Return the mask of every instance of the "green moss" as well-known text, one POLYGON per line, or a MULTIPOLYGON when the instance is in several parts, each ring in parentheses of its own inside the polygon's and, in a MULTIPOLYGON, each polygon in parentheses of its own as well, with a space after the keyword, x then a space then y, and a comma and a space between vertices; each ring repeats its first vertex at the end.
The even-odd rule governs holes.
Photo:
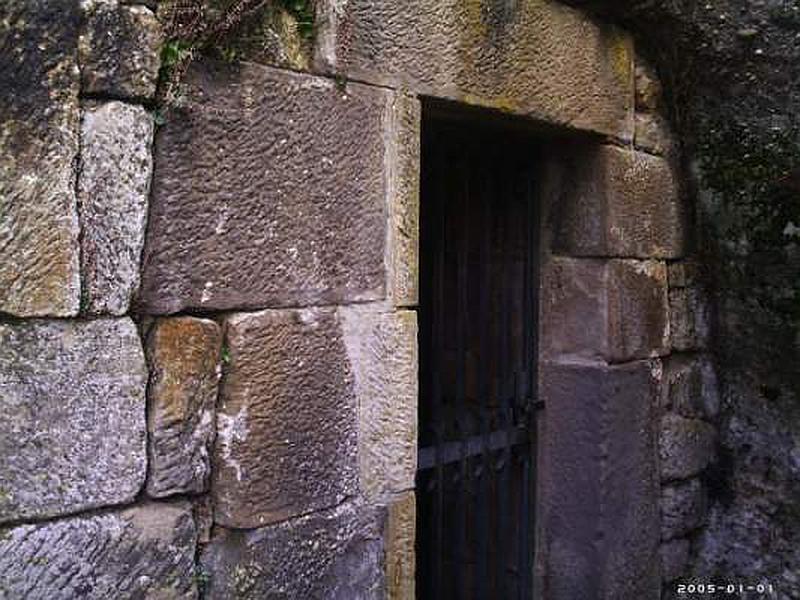
POLYGON ((172 1, 164 2, 160 11, 164 18, 167 41, 162 48, 159 84, 159 105, 174 105, 180 95, 177 90, 183 75, 194 57, 205 54, 231 63, 247 60, 302 69, 307 68, 310 61, 315 27, 315 9, 313 0, 274 0, 249 11, 240 11, 241 0, 191 0, 187 5, 179 5, 172 1), (181 15, 188 13, 193 17, 182 20, 181 15))
POLYGON ((162 48, 161 55, 161 68, 169 70, 175 67, 192 49, 192 43, 186 40, 177 39, 173 39, 166 42, 162 48))
POLYGON ((800 123, 782 123, 770 128, 739 123, 733 118, 706 121, 698 136, 702 142, 698 150, 704 232, 700 235, 706 242, 709 259, 717 263, 715 283, 724 304, 720 307, 724 315, 748 315, 737 321, 738 335, 735 342, 726 346, 726 360, 732 361, 739 356, 751 369, 758 363, 779 379, 800 378, 795 365, 799 357, 796 342, 800 333, 800 280, 795 276, 800 247, 792 226, 800 226, 800 123))

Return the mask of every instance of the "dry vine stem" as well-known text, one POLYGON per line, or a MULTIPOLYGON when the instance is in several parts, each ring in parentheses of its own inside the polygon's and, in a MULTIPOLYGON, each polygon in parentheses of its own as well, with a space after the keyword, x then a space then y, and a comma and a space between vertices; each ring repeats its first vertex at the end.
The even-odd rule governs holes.
POLYGON ((165 34, 169 44, 174 44, 175 57, 162 59, 162 75, 156 100, 159 106, 175 106, 181 103, 180 83, 188 68, 199 52, 218 43, 249 16, 264 8, 271 0, 238 0, 217 15, 213 14, 204 0, 176 0, 163 6, 160 12, 165 34))

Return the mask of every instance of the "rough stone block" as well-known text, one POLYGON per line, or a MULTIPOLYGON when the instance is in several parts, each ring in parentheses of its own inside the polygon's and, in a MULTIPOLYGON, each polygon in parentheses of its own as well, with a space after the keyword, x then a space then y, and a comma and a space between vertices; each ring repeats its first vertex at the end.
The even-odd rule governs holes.
POLYGON ((417 335, 416 313, 409 311, 393 313, 375 313, 366 308, 343 308, 340 312, 348 358, 354 379, 359 409, 359 446, 360 488, 368 499, 382 500, 414 487, 417 461, 417 335))
POLYGON ((658 111, 661 105, 662 99, 662 89, 656 73, 652 67, 637 58, 635 70, 635 106, 637 111, 649 113, 653 113, 658 111))
POLYGON ((637 149, 659 155, 670 155, 674 147, 674 143, 669 126, 665 119, 656 114, 642 113, 635 114, 635 125, 634 144, 637 149))
POLYGON ((661 516, 662 540, 668 540, 683 536, 702 526, 705 521, 707 510, 707 497, 705 488, 697 478, 688 481, 662 488, 661 501, 661 516))
POLYGON ((701 288, 693 286, 688 288, 671 289, 669 295, 672 348, 678 351, 688 351, 706 349, 710 337, 711 307, 706 295, 701 288))
POLYGON ((395 306, 415 306, 418 302, 419 217, 421 109, 419 100, 409 94, 399 93, 394 96, 392 110, 392 121, 389 132, 388 145, 390 155, 388 160, 389 192, 392 220, 392 262, 394 266, 390 281, 392 298, 395 306))
POLYGON ((645 258, 674 258, 683 254, 685 245, 683 216, 677 187, 671 167, 665 159, 629 149, 612 146, 592 146, 576 152, 567 159, 571 179, 565 184, 556 207, 557 230, 554 247, 556 252, 575 256, 645 258))
POLYGON ((251 531, 220 530, 202 555, 201 562, 209 582, 205 597, 211 600, 280 598, 373 599, 382 598, 385 587, 383 557, 384 549, 383 534, 385 511, 346 503, 333 509, 251 531))
POLYGON ((407 492, 398 500, 392 503, 388 509, 385 538, 386 549, 385 553, 387 594, 388 600, 415 600, 416 596, 415 587, 415 567, 416 502, 414 492, 407 492))
POLYGON ((130 501, 136 496, 144 481, 146 465, 145 394, 147 371, 136 327, 130 319, 99 319, 90 322, 34 320, 22 323, 0 323, 0 453, 0 522, 47 517, 130 501))
POLYGON ((79 46, 83 93, 105 95, 114 97, 140 100, 152 98, 155 93, 160 65, 160 54, 163 38, 159 22, 151 10, 143 6, 127 6, 109 2, 92 2, 87 4, 84 28, 81 34, 79 46))
POLYGON ((229 355, 220 395, 212 491, 215 503, 215 521, 227 527, 253 528, 338 504, 358 492, 357 423, 357 400, 355 376, 350 364, 341 321, 335 309, 276 310, 234 315, 226 320, 226 342, 229 355))
POLYGON ((713 460, 715 453, 716 433, 714 427, 702 421, 694 419, 688 419, 677 415, 669 414, 662 417, 659 446, 661 476, 663 480, 676 479, 685 479, 700 473, 713 460))
POLYGON ((543 268, 542 298, 542 351, 548 357, 567 357, 617 362, 663 355, 669 351, 669 329, 666 278, 666 268, 662 263, 650 261, 572 259, 559 257, 551 259, 543 268))
POLYGON ((75 162, 79 146, 79 76, 76 53, 80 14, 76 3, 4 2, 0 5, 0 38, 6 51, 0 53, 0 131, 0 311, 21 317, 42 316, 72 316, 78 313, 80 292, 78 218, 75 191, 75 162))
POLYGON ((147 489, 149 496, 160 497, 183 492, 198 493, 206 491, 210 473, 210 452, 215 432, 215 410, 220 372, 221 330, 214 321, 190 317, 159 319, 148 335, 147 352, 151 375, 148 397, 149 471, 147 489))
POLYGON ((719 391, 714 367, 708 357, 689 357, 681 355, 674 355, 666 362, 665 377, 665 383, 663 387, 663 406, 683 416, 690 418, 703 418, 712 419, 716 417, 719 412, 719 391))
POLYGON ((662 576, 663 582, 671 582, 687 574, 687 568, 689 563, 690 543, 688 539, 676 539, 662 544, 660 549, 662 576))
POLYGON ((386 295, 387 190, 385 172, 386 149, 385 126, 390 110, 390 92, 357 84, 342 89, 332 80, 249 64, 235 65, 208 62, 195 65, 185 78, 188 102, 185 109, 171 112, 156 136, 156 167, 144 261, 142 302, 146 310, 160 314, 186 309, 232 309, 314 305, 383 299, 386 295))
POLYGON ((152 117, 144 108, 117 102, 88 106, 83 115, 80 177, 78 183, 78 197, 81 208, 82 240, 83 310, 93 313, 125 314, 139 282, 139 272, 147 215, 147 204, 152 168, 151 146, 153 131, 152 117))
POLYGON ((344 3, 325 1, 318 12, 319 30, 316 62, 319 69, 382 85, 405 86, 421 93, 499 109, 571 127, 595 131, 628 139, 632 138, 633 80, 633 52, 631 40, 615 28, 597 25, 584 14, 555 2, 472 3, 459 0, 388 2, 375 3, 362 0, 344 3))
POLYGON ((545 564, 546 597, 554 599, 597 598, 620 600, 658 597, 660 582, 658 571, 659 517, 659 488, 656 470, 656 443, 653 419, 655 409, 658 371, 648 361, 613 367, 583 364, 561 364, 546 362, 541 365, 540 396, 547 406, 542 425, 540 506, 545 564))
POLYGON ((703 266, 695 260, 690 259, 674 261, 668 263, 668 280, 670 289, 679 288, 683 288, 697 285, 701 282, 703 266))
POLYGON ((189 600, 197 597, 194 568, 195 544, 195 529, 188 503, 174 504, 148 504, 117 512, 110 512, 88 517, 77 517, 36 525, 28 525, 0 531, 0 598, 40 600, 72 600, 76 598, 146 598, 170 600, 189 600))

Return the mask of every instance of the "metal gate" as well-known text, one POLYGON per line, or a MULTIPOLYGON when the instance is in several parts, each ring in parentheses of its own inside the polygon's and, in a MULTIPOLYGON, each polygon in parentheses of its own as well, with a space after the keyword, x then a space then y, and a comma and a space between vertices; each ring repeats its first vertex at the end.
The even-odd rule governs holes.
POLYGON ((456 122, 426 119, 423 125, 420 302, 420 373, 417 556, 417 594, 420 599, 532 599, 535 464, 534 419, 536 385, 537 263, 537 208, 534 185, 535 152, 530 145, 510 134, 456 122))

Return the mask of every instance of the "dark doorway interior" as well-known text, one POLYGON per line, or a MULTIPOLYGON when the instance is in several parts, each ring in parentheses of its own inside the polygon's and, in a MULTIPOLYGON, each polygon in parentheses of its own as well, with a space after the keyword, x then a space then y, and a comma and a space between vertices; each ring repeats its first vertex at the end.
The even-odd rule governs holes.
POLYGON ((535 460, 534 417, 536 383, 537 269, 537 203, 535 195, 537 150, 528 137, 503 126, 485 124, 469 116, 451 117, 437 109, 423 112, 421 208, 419 460, 417 478, 417 594, 420 599, 530 599, 532 595, 535 460))

